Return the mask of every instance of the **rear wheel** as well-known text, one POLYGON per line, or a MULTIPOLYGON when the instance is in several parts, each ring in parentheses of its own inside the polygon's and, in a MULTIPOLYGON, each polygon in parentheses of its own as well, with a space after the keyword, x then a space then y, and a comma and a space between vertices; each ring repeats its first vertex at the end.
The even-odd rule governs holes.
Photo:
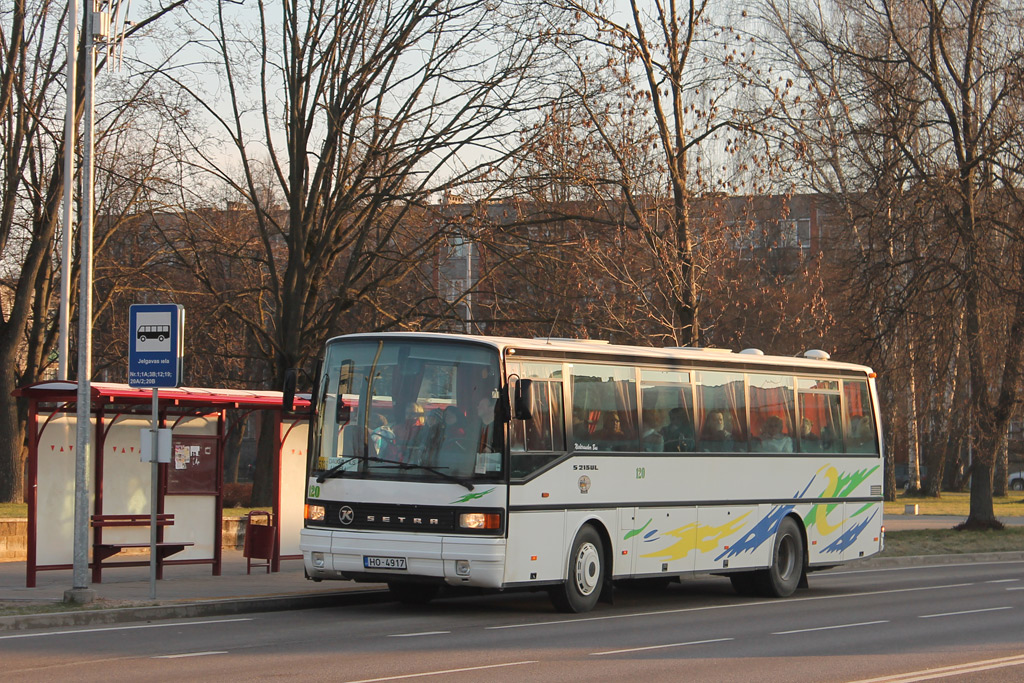
POLYGON ((1019 491, 1024 490, 1024 478, 1019 478, 1011 480, 1010 487, 1012 490, 1019 491))
POLYGON ((391 595, 398 601, 404 604, 411 605, 421 605, 429 603, 438 594, 440 587, 438 584, 426 583, 420 583, 400 581, 389 581, 388 585, 391 595))
POLYGON ((757 573, 758 590, 763 595, 769 597, 786 597, 792 595, 799 585, 804 567, 804 553, 802 537, 796 523, 792 518, 786 517, 781 521, 776 534, 770 567, 757 573))
POLYGON ((554 587, 551 592, 552 603, 561 611, 578 613, 589 611, 596 605, 601 592, 605 577, 603 542, 594 528, 588 525, 581 529, 574 540, 569 557, 568 576, 564 584, 554 587))

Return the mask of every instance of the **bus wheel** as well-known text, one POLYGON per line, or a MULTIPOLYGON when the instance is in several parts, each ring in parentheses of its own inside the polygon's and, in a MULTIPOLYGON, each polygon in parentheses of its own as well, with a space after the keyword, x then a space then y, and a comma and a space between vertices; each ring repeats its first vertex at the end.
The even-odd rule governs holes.
POLYGON ((801 534, 792 518, 786 517, 781 521, 776 534, 770 567, 757 573, 759 593, 767 597, 787 597, 793 594, 799 585, 803 570, 804 549, 801 534))
POLYGON ((559 611, 577 613, 589 611, 595 606, 600 596, 605 577, 603 546, 602 540, 594 528, 588 525, 581 529, 574 540, 569 558, 568 576, 566 582, 552 589, 551 600, 559 611))
POLYGON ((388 585, 390 593, 398 602, 408 605, 423 605, 428 603, 438 594, 440 586, 438 584, 397 581, 389 581, 388 585))

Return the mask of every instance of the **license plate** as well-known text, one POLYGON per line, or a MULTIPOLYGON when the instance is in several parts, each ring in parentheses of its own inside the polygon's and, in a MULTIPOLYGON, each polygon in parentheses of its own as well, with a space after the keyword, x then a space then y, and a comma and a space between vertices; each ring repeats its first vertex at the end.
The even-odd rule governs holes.
POLYGON ((364 567, 373 569, 407 570, 406 558, 402 557, 392 557, 364 556, 364 567))

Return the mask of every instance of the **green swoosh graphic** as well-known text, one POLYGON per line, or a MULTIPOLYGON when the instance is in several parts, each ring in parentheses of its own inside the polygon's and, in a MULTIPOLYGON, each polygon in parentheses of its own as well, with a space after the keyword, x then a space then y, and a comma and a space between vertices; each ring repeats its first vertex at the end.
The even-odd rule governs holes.
POLYGON ((473 500, 477 500, 482 498, 495 490, 495 488, 492 488, 486 491, 478 493, 469 493, 461 498, 454 501, 449 504, 456 504, 468 502, 473 500))
POLYGON ((645 525, 639 529, 635 529, 630 531, 624 536, 624 540, 627 540, 638 534, 642 533, 651 523, 653 519, 649 519, 645 525))

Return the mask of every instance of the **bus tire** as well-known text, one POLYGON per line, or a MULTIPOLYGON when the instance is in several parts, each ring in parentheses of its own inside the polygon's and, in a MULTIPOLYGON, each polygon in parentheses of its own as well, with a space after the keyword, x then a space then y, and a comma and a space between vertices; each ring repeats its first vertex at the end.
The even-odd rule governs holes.
POLYGON ((438 584, 409 582, 403 581, 388 581, 388 587, 391 594, 398 602, 408 605, 424 605, 428 603, 438 594, 440 586, 438 584))
POLYGON ((804 569, 804 552, 802 536, 793 518, 787 517, 780 522, 774 541, 771 563, 768 569, 758 572, 757 581, 759 592, 766 597, 787 597, 793 594, 799 586, 804 569))
POLYGON ((605 580, 605 561, 603 543, 600 536, 592 526, 586 524, 577 534, 573 542, 568 559, 568 574, 565 582, 552 588, 551 599, 557 609, 564 612, 578 613, 590 611, 598 602, 605 580))

